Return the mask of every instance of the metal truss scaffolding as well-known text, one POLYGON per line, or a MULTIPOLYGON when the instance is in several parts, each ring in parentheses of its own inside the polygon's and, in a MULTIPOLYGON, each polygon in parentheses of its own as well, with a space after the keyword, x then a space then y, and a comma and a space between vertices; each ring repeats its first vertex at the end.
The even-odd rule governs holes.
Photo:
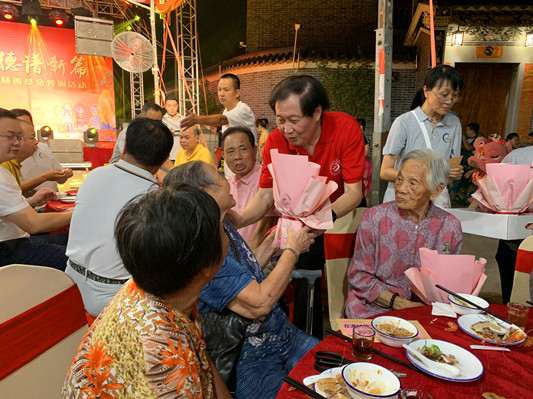
POLYGON ((179 111, 180 115, 186 115, 186 110, 192 110, 196 113, 199 113, 199 70, 198 47, 196 0, 186 0, 176 11, 177 48, 178 52, 176 56, 177 65, 183 72, 178 71, 178 95, 179 111))
POLYGON ((138 116, 144 103, 144 92, 143 77, 143 73, 134 73, 130 72, 130 79, 131 101, 131 105, 132 119, 138 116))

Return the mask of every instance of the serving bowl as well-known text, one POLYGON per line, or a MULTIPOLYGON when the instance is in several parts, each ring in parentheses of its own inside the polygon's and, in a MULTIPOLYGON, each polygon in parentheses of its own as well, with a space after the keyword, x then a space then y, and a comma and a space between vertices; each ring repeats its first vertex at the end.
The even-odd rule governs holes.
MULTIPOLYGON (((452 310, 456 313, 460 315, 471 314, 478 314, 482 312, 482 310, 476 308, 462 301, 458 298, 450 294, 448 297, 452 310)), ((472 302, 484 308, 484 309, 488 309, 489 303, 485 300, 477 296, 466 294, 459 293, 457 294, 472 302)))
POLYGON ((393 347, 402 347, 403 344, 407 344, 413 341, 418 334, 418 330, 416 326, 408 321, 397 317, 391 316, 381 316, 372 320, 371 324, 378 336, 381 342, 386 345, 393 347), (409 331, 410 335, 406 337, 400 337, 390 334, 386 332, 381 329, 384 324, 389 324, 391 323, 397 327, 405 329, 409 331))
POLYGON ((346 366, 341 370, 341 375, 346 385, 349 395, 354 399, 377 398, 383 399, 396 398, 401 388, 400 380, 390 371, 383 367, 372 363, 362 362, 357 362, 346 366), (362 384, 357 384, 358 380, 362 384))

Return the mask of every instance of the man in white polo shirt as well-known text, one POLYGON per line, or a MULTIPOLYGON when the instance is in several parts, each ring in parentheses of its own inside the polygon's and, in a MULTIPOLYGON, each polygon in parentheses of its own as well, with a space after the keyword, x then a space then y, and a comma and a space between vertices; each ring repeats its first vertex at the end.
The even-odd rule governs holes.
MULTIPOLYGON (((240 80, 235 74, 223 74, 218 83, 218 89, 217 93, 219 101, 225 108, 222 114, 208 115, 197 115, 191 112, 181 121, 181 129, 184 130, 197 124, 215 126, 222 126, 222 134, 228 127, 238 127, 242 126, 246 127, 253 133, 255 144, 258 141, 255 123, 255 117, 250 107, 246 104, 240 101, 240 80)), ((225 175, 227 179, 234 173, 228 168, 224 168, 225 175)))
POLYGON ((78 285, 87 312, 96 317, 130 276, 124 266, 116 248, 114 233, 115 221, 123 206, 133 198, 159 188, 153 176, 168 157, 173 144, 173 137, 169 130, 161 121, 145 118, 136 118, 129 124, 125 144, 125 148, 118 163, 94 169, 85 179, 78 192, 75 208, 71 223, 66 254, 69 259, 65 270, 78 285))
MULTIPOLYGON (((38 214, 32 207, 43 205, 50 199, 54 199, 58 196, 49 188, 42 188, 34 195, 27 199, 22 196, 21 190, 15 178, 7 169, 0 166, 0 266, 16 263, 20 263, 53 267, 64 270, 66 258, 65 253, 66 235, 44 235, 34 236, 29 234, 36 234, 58 229, 68 224, 70 220, 72 212, 38 214)), ((13 113, 4 109, 0 109, 0 163, 10 161, 16 157, 20 149, 24 139, 21 123, 13 113)))

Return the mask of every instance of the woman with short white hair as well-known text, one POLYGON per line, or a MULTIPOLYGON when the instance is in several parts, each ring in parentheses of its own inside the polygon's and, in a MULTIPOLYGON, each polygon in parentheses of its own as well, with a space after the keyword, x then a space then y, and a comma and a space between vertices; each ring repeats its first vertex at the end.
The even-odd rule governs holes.
POLYGON ((439 154, 427 148, 422 148, 410 152, 404 158, 395 183, 395 201, 384 203, 368 209, 364 214, 357 232, 354 255, 348 271, 349 287, 348 297, 345 307, 345 313, 348 318, 364 318, 391 310, 423 305, 413 300, 408 277, 403 273, 411 267, 420 267, 419 249, 423 247, 453 254, 459 254, 462 247, 462 232, 460 222, 452 215, 432 203, 440 195, 447 183, 449 172, 448 162, 439 154))

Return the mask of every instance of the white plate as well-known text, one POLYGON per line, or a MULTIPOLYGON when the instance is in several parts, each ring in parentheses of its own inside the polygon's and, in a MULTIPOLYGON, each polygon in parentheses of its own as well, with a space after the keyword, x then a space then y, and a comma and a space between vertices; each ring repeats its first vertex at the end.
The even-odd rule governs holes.
POLYGON ((59 195, 59 200, 64 203, 75 203, 76 199, 76 195, 74 195, 66 193, 62 193, 60 194, 59 195))
POLYGON ((433 344, 438 346, 444 354, 453 354, 459 363, 455 365, 462 371, 459 376, 452 378, 443 376, 436 372, 428 370, 426 366, 413 356, 411 356, 406 350, 406 355, 411 362, 416 367, 437 378, 450 381, 459 382, 470 382, 478 379, 483 375, 484 371, 483 365, 476 356, 461 347, 445 341, 430 339, 422 339, 411 342, 409 346, 414 349, 421 348, 425 345, 429 346, 433 344))
MULTIPOLYGON (((514 346, 519 345, 525 341, 526 337, 523 340, 512 343, 500 343, 490 340, 486 340, 481 336, 476 333, 471 327, 474 323, 480 322, 491 321, 490 318, 483 314, 468 314, 462 316, 458 318, 458 324, 461 329, 466 333, 471 336, 482 341, 489 343, 506 346, 514 346)), ((513 326, 518 329, 517 325, 512 325, 513 326)), ((511 326, 511 324, 506 325, 511 326)))
MULTIPOLYGON (((326 397, 326 393, 322 391, 318 388, 318 384, 315 382, 319 380, 317 379, 326 378, 334 378, 338 375, 340 375, 342 370, 344 366, 342 367, 333 368, 323 371, 317 378, 315 375, 314 382, 315 380, 314 387, 315 391, 320 394, 326 397)), ((304 385, 311 385, 313 381, 306 380, 311 377, 308 377, 303 380, 304 385)))

